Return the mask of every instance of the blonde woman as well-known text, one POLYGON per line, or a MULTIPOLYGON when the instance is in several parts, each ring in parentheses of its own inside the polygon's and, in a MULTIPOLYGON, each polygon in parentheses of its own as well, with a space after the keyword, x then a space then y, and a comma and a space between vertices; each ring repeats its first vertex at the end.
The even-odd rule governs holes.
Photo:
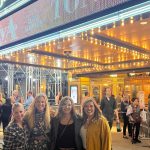
POLYGON ((49 141, 47 135, 50 129, 50 112, 49 107, 48 100, 45 94, 38 94, 35 99, 30 106, 27 112, 26 113, 25 117, 25 121, 28 127, 30 132, 29 135, 29 141, 28 145, 29 145, 28 149, 31 150, 48 150, 47 145, 49 141))
POLYGON ((83 104, 83 123, 81 128, 80 133, 82 139, 83 145, 84 150, 111 150, 111 138, 110 129, 107 121, 101 114, 101 112, 96 102, 93 98, 87 98, 83 104))
POLYGON ((51 121, 51 134, 50 138, 51 140, 51 144, 49 148, 49 150, 82 150, 82 141, 80 135, 81 119, 75 112, 74 104, 72 98, 68 96, 66 96, 62 98, 59 104, 58 113, 51 121))
POLYGON ((4 132, 4 136, 3 143, 4 141, 3 150, 24 150, 26 149, 27 139, 27 135, 25 126, 23 122, 24 112, 24 108, 22 104, 20 103, 15 103, 12 108, 12 116, 11 120, 9 124, 6 128, 4 132))

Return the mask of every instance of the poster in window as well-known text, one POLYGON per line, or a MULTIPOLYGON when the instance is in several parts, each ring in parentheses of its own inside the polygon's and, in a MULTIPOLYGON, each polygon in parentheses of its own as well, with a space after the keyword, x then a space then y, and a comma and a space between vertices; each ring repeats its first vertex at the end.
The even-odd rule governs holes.
POLYGON ((70 86, 70 95, 74 102, 75 103, 77 103, 78 95, 78 87, 76 86, 70 86))

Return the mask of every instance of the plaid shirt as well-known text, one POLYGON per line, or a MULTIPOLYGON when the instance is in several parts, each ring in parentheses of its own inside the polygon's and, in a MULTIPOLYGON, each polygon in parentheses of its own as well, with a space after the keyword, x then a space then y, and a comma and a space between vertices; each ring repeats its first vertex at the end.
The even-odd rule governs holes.
POLYGON ((25 150, 26 145, 27 141, 27 133, 25 128, 21 128, 14 122, 12 123, 8 126, 7 127, 4 132, 4 136, 3 143, 4 141, 3 150, 25 150))

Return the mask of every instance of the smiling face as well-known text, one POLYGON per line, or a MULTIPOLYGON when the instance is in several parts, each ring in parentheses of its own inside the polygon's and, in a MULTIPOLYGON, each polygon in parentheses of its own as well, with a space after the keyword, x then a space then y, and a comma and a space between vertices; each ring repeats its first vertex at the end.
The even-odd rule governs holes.
POLYGON ((67 114, 71 112, 72 108, 72 104, 70 100, 66 100, 62 106, 62 110, 64 114, 67 114))
POLYGON ((85 114, 89 117, 93 117, 95 112, 95 107, 93 102, 92 101, 88 102, 86 105, 85 103, 84 110, 85 114))
POLYGON ((43 112, 46 107, 46 101, 44 97, 38 97, 35 101, 35 106, 39 112, 43 112))
POLYGON ((24 114, 24 110, 23 106, 22 106, 19 105, 15 107, 13 111, 13 115, 14 119, 16 122, 17 123, 24 121, 23 120, 24 114))

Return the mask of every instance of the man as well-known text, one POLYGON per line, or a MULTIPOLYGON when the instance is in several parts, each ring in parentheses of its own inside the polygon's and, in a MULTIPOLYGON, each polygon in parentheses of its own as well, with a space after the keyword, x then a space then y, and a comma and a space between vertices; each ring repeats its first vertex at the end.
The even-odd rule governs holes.
POLYGON ((27 94, 27 99, 25 101, 24 106, 25 110, 27 110, 34 99, 33 94, 32 96, 32 91, 28 91, 27 94))
POLYGON ((85 94, 85 98, 84 96, 83 99, 81 101, 81 105, 83 105, 83 103, 87 100, 85 99, 89 98, 89 92, 87 91, 83 94, 85 94))
POLYGON ((119 119, 117 107, 117 103, 115 99, 112 95, 111 90, 111 88, 107 87, 106 90, 106 96, 102 98, 101 102, 101 106, 100 107, 104 116, 105 116, 108 121, 110 128, 111 129, 113 124, 114 116, 114 112, 116 115, 116 119, 117 123, 119 123, 119 119))
POLYGON ((23 98, 19 96, 19 94, 18 90, 14 90, 12 93, 13 98, 14 98, 16 103, 19 102, 23 104, 23 98))

